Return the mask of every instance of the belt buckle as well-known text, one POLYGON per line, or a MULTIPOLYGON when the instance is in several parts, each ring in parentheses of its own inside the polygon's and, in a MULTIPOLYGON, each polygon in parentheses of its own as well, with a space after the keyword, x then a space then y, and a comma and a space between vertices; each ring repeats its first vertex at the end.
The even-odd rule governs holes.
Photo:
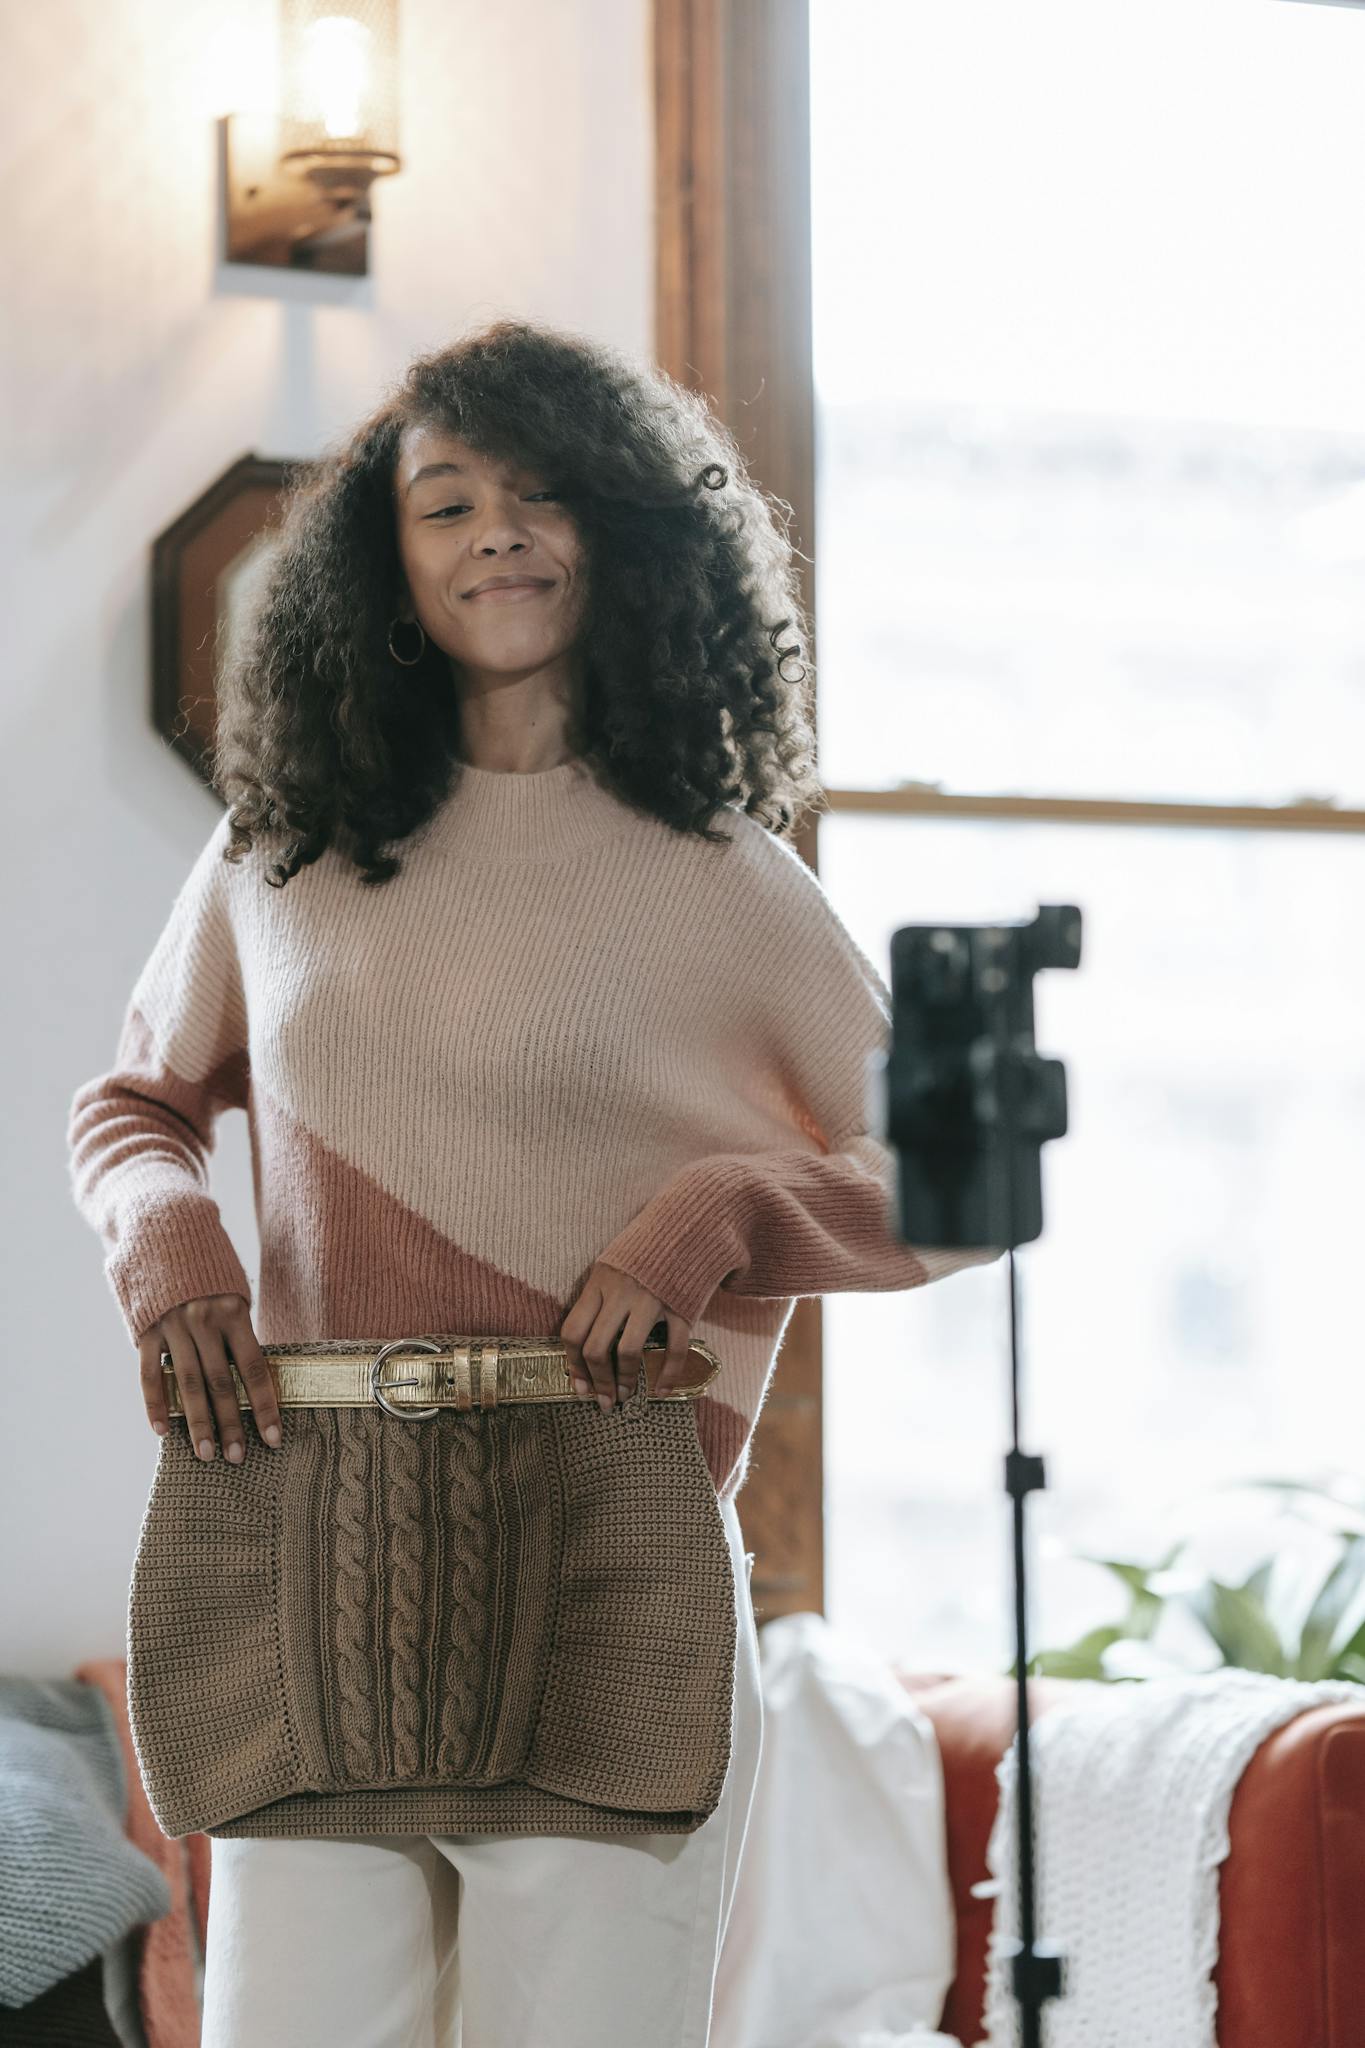
MULTIPOLYGON (((385 1388, 381 1386, 380 1377, 385 1360, 395 1351, 415 1348, 439 1353, 443 1346, 435 1339, 431 1338, 396 1339, 384 1345, 376 1355, 369 1368, 369 1387, 373 1398, 387 1413, 400 1419, 423 1420, 433 1418, 441 1412, 439 1406, 420 1408, 394 1405, 386 1397, 385 1388)), ((419 1385, 417 1377, 405 1380, 386 1382, 387 1388, 419 1385)))

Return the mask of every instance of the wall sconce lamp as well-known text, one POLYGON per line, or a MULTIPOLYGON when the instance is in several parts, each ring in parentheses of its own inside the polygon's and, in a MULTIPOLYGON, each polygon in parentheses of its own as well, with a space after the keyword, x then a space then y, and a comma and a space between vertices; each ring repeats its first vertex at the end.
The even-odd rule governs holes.
POLYGON ((278 113, 236 113, 223 117, 227 261, 353 275, 367 275, 371 184, 402 169, 397 132, 397 0, 281 0, 281 93, 278 113))

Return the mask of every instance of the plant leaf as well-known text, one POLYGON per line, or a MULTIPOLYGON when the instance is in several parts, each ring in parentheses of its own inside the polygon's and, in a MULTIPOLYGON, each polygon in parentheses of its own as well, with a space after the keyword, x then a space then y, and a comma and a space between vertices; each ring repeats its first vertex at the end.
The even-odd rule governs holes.
POLYGON ((1326 1675, 1333 1677, 1356 1678, 1358 1673, 1354 1666, 1365 1667, 1365 1621, 1363 1621, 1348 1640, 1338 1646, 1334 1653, 1330 1669, 1326 1675))
POLYGON ((1148 1589, 1134 1595, 1122 1625, 1122 1633, 1135 1641, 1146 1641, 1152 1636, 1160 1619, 1164 1603, 1164 1597, 1148 1589))
POLYGON ((1129 1592, 1140 1592, 1146 1589, 1148 1579, 1157 1567, 1125 1560, 1108 1558, 1085 1554, 1082 1560, 1099 1566, 1116 1576, 1129 1592))
POLYGON ((1124 1639, 1109 1647, 1103 1654, 1103 1676, 1114 1682, 1124 1681, 1135 1682, 1151 1678, 1184 1674, 1188 1667, 1172 1657, 1159 1653, 1151 1644, 1124 1639))
POLYGON ((1040 1651, 1029 1660, 1030 1675, 1053 1677, 1106 1679, 1107 1675, 1102 1662, 1102 1653, 1111 1644, 1121 1639, 1126 1632, 1117 1625, 1105 1625, 1088 1631, 1068 1647, 1040 1651))
POLYGON ((1273 1556, 1256 1566, 1242 1583, 1242 1590, 1253 1596, 1263 1607, 1274 1567, 1274 1560, 1273 1556))
POLYGON ((1279 1636, 1254 1588, 1228 1586, 1213 1578, 1207 1584, 1182 1597, 1220 1651, 1226 1664, 1279 1676, 1285 1675, 1285 1652, 1279 1636))
POLYGON ((1099 1556, 1091 1553, 1073 1553, 1079 1560, 1093 1564, 1109 1572, 1125 1587, 1129 1596, 1128 1608, 1119 1625, 1121 1633, 1136 1640, 1147 1640, 1152 1634, 1160 1617, 1164 1594, 1150 1583, 1168 1571, 1184 1545, 1181 1538, 1165 1556, 1153 1563, 1144 1564, 1136 1561, 1099 1556))
POLYGON ((1329 1675, 1334 1660, 1333 1643, 1343 1619, 1365 1581, 1365 1538, 1352 1538, 1327 1576, 1302 1624, 1294 1676, 1303 1679, 1318 1679, 1329 1675))
POLYGON ((1155 1573, 1168 1569, 1173 1565, 1185 1543, 1186 1538, 1179 1538, 1162 1559, 1147 1564, 1134 1560, 1117 1559, 1079 1551, 1071 1553, 1076 1559, 1097 1565, 1117 1576, 1130 1591, 1146 1590, 1148 1582, 1155 1573))

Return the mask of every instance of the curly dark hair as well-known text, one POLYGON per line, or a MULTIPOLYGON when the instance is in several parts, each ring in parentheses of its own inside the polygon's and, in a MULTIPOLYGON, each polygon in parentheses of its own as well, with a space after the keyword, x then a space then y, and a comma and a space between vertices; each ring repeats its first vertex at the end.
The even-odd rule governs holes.
POLYGON ((809 639, 782 501, 766 496, 749 478, 736 443, 702 398, 663 373, 593 339, 519 320, 501 320, 415 360, 381 405, 314 463, 287 466, 285 509, 254 614, 223 669, 211 780, 232 810, 225 858, 240 859, 260 831, 283 841, 268 880, 280 887, 335 841, 373 884, 391 879, 402 861, 380 851, 417 830, 458 784, 459 701, 446 654, 429 642, 396 691, 388 634, 403 580, 392 495, 402 433, 411 425, 451 431, 488 458, 513 460, 550 477, 576 519, 591 572, 580 640, 583 684, 570 743, 606 788, 681 832, 725 841, 709 821, 721 805, 738 806, 781 836, 824 797, 815 769, 813 685, 805 657, 809 639))

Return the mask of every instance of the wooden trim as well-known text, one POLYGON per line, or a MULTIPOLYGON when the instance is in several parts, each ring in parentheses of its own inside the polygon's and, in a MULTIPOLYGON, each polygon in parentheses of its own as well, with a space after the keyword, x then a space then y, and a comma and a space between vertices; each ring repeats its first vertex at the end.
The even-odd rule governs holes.
POLYGON ((829 811, 900 816, 935 816, 1014 819, 1023 821, 1264 831, 1365 832, 1365 810, 1343 809, 1322 802, 1271 806, 1176 803, 1088 798, 1001 796, 945 792, 914 787, 885 790, 827 787, 824 793, 829 811))
MULTIPOLYGON (((802 603, 812 620, 815 498, 811 279, 809 25, 807 0, 655 0, 656 188, 655 357, 675 380, 703 393, 735 438, 757 483, 791 509, 791 535, 803 576, 802 603)), ((797 1301, 756 1435, 740 1506, 747 1547, 754 1552, 753 1589, 758 1619, 796 1610, 824 1611, 821 1319, 818 1299, 797 1301)), ((795 842, 812 867, 817 863, 817 820, 810 816, 795 842)))
POLYGON ((726 417, 724 320, 725 210, 722 201, 725 166, 720 70, 721 0, 656 0, 654 15, 656 213, 655 356, 680 383, 709 394, 722 418, 726 417))

